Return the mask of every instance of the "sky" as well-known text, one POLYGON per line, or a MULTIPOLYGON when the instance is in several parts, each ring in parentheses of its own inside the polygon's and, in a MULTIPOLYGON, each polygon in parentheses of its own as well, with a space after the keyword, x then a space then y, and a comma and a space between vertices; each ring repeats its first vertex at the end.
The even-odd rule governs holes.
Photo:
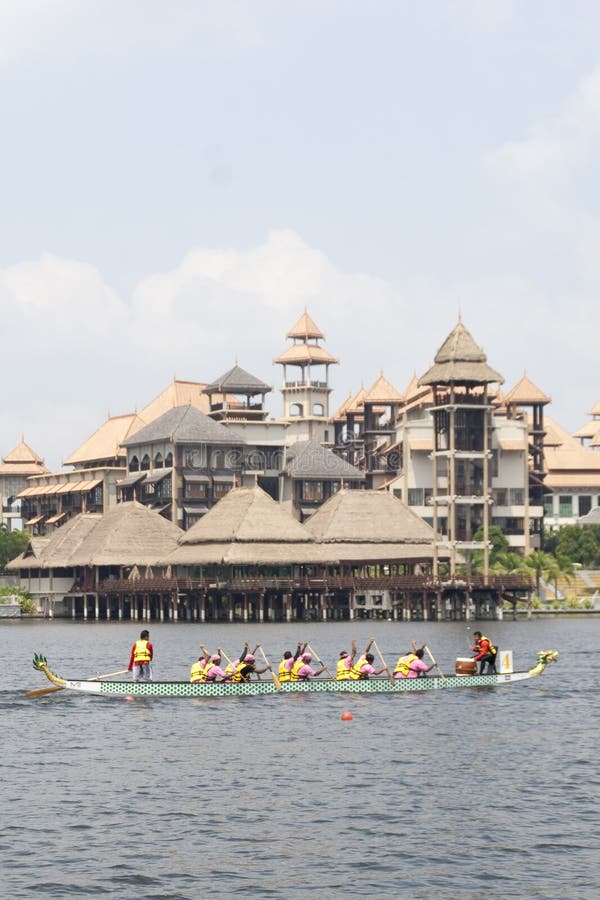
POLYGON ((459 316, 510 389, 524 373, 553 400, 546 413, 572 432, 585 423, 600 394, 596 357, 600 312, 600 4, 583 0, 317 0, 0 0, 0 304, 4 385, 0 427, 0 456, 9 452, 23 437, 53 470, 107 419, 141 408, 176 378, 210 383, 237 362, 276 389, 268 400, 272 415, 280 415, 281 368, 272 362, 287 346, 285 335, 306 308, 326 336, 325 347, 341 361, 331 369, 332 408, 382 374, 400 391, 426 370, 459 316))

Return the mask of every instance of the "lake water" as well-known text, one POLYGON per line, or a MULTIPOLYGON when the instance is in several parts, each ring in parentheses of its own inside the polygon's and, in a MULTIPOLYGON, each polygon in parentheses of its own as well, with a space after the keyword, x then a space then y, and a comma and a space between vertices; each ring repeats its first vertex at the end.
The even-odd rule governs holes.
POLYGON ((30 666, 34 651, 43 652, 56 673, 77 679, 124 668, 141 623, 0 622, 2 765, 0 898, 81 898, 196 900, 202 896, 276 898, 312 892, 323 898, 596 898, 600 895, 598 717, 600 618, 558 617, 544 620, 441 624, 377 622, 275 625, 150 624, 158 679, 186 679, 201 642, 237 657, 244 640, 262 643, 273 665, 299 639, 307 640, 332 665, 354 636, 361 648, 372 634, 391 664, 414 640, 429 643, 443 671, 452 672, 455 658, 466 655, 471 629, 480 627, 504 649, 513 649, 516 670, 531 667, 538 649, 559 649, 561 658, 538 678, 508 687, 397 695, 340 696, 324 694, 210 699, 108 699, 61 692, 31 700, 23 692, 49 683, 30 666), (343 711, 352 712, 353 721, 341 721, 343 711))

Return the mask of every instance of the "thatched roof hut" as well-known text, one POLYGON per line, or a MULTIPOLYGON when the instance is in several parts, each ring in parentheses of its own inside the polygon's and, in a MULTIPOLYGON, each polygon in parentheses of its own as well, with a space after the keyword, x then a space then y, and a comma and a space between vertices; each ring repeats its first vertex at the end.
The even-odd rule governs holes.
POLYGON ((120 504, 103 515, 83 513, 74 517, 54 533, 39 553, 26 555, 28 551, 7 565, 10 569, 39 568, 43 569, 75 567, 153 565, 161 558, 168 555, 177 545, 180 529, 147 507, 136 502, 120 504))
POLYGON ((460 320, 446 339, 435 356, 433 365, 418 381, 419 386, 456 383, 478 385, 492 383, 504 383, 504 378, 487 364, 487 357, 483 350, 478 346, 469 332, 460 320))
POLYGON ((410 560, 431 559, 433 555, 434 530, 408 507, 387 491, 346 491, 342 490, 326 501, 313 515, 304 526, 314 537, 317 542, 330 546, 341 560, 410 560))
POLYGON ((327 550, 316 545, 312 535, 263 490, 257 486, 234 488, 227 494, 198 522, 179 538, 179 546, 165 562, 184 565, 217 564, 278 564, 335 561, 327 550))

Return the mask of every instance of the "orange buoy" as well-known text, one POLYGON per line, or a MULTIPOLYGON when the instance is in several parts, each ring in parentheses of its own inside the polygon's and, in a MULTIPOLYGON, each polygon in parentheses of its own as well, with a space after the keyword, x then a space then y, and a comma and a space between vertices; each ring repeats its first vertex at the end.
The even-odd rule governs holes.
POLYGON ((353 719, 352 713, 346 711, 342 713, 341 718, 342 721, 349 721, 353 719))

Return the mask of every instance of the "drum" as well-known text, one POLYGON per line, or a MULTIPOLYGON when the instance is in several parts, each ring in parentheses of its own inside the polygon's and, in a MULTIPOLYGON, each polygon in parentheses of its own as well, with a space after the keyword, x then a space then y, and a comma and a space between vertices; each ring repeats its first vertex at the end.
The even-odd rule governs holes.
POLYGON ((477 665, 475 660, 471 658, 457 658, 455 666, 455 675, 477 675, 477 665))

